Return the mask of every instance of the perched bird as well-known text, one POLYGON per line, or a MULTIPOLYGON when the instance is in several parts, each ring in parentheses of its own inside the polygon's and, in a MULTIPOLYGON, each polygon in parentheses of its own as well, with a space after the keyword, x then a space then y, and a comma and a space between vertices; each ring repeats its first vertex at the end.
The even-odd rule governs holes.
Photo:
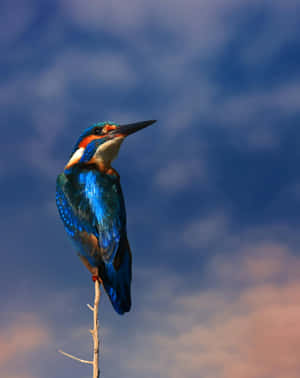
POLYGON ((67 232, 75 244, 79 257, 92 274, 94 280, 98 279, 103 285, 116 312, 122 314, 129 311, 131 306, 131 293, 130 295, 132 257, 127 237, 126 224, 126 214, 124 200, 120 184, 119 174, 111 167, 111 163, 117 156, 120 147, 124 139, 129 135, 154 123, 153 120, 124 125, 120 125, 110 122, 103 122, 94 125, 85 130, 79 138, 65 167, 64 172, 57 177, 56 190, 56 201, 58 210, 67 232))

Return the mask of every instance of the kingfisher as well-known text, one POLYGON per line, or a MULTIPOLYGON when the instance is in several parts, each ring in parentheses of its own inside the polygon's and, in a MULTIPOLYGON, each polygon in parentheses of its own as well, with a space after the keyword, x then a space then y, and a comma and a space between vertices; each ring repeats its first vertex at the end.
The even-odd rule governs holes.
POLYGON ((123 125, 112 122, 103 122, 95 124, 85 130, 80 136, 62 173, 57 177, 56 186, 56 202, 59 214, 63 222, 66 231, 74 243, 79 257, 83 263, 91 272, 93 280, 98 280, 102 283, 115 311, 120 314, 128 312, 131 306, 131 294, 130 289, 132 274, 132 256, 127 236, 125 203, 120 183, 120 177, 117 171, 110 164, 117 156, 121 145, 126 137, 156 122, 155 119, 123 125))

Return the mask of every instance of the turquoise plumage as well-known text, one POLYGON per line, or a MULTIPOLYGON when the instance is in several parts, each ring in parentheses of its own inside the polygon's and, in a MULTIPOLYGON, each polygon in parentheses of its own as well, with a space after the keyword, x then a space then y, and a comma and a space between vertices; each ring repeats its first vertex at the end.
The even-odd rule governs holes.
POLYGON ((153 120, 140 123, 122 126, 111 123, 101 123, 89 128, 80 137, 74 148, 69 162, 66 166, 64 172, 58 176, 56 188, 56 201, 58 210, 67 232, 73 241, 81 259, 94 276, 98 277, 102 283, 116 312, 122 314, 129 311, 131 306, 131 300, 130 287, 132 274, 131 269, 132 257, 127 237, 126 222, 126 211, 119 176, 115 170, 110 167, 111 160, 115 158, 123 139, 130 134, 153 123, 153 120))

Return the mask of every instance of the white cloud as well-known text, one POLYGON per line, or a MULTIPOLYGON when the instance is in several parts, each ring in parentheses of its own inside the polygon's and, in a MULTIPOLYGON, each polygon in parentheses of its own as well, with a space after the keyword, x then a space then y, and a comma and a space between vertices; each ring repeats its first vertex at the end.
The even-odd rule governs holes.
POLYGON ((194 160, 182 159, 184 160, 172 161, 167 161, 167 164, 162 167, 156 174, 155 180, 157 185, 162 189, 169 192, 169 193, 176 192, 183 190, 192 185, 192 183, 201 180, 205 179, 206 173, 203 161, 198 160, 194 160))
POLYGON ((228 122, 231 126, 242 127, 244 123, 253 120, 258 120, 258 118, 269 112, 280 112, 286 115, 297 112, 299 111, 300 101, 298 94, 300 87, 300 82, 294 82, 280 84, 270 89, 259 90, 253 93, 244 93, 225 99, 224 103, 218 108, 219 120, 228 122))
POLYGON ((136 31, 136 29, 145 23, 145 19, 152 7, 151 3, 138 0, 134 0, 130 4, 126 4, 120 1, 102 2, 90 2, 84 6, 80 0, 70 1, 72 0, 65 0, 61 2, 62 10, 76 23, 83 27, 89 29, 110 31, 112 33, 118 32, 123 32, 127 29, 136 31))
POLYGON ((275 85, 270 89, 260 89, 254 92, 247 92, 246 90, 238 95, 225 97, 219 103, 215 105, 215 111, 210 108, 206 109, 206 116, 219 127, 223 128, 230 135, 233 142, 242 149, 246 146, 253 148, 265 148, 276 147, 280 141, 281 134, 284 132, 284 128, 290 126, 290 123, 286 121, 287 117, 294 115, 299 114, 299 110, 300 102, 298 94, 300 88, 300 84, 297 80, 296 82, 287 82, 275 85), (278 127, 279 122, 284 126, 278 127))
MULTIPOLYGON (((300 261, 284 245, 268 244, 254 244, 217 262, 209 269, 209 274, 218 283, 212 288, 208 288, 182 295, 171 286, 157 282, 157 286, 164 288, 165 309, 159 313, 155 311, 155 302, 145 310, 145 324, 142 333, 138 333, 130 350, 123 350, 121 363, 123 372, 133 377, 144 376, 145 373, 161 377, 180 377, 195 378, 201 376, 216 378, 242 377, 249 378, 259 377, 274 378, 295 378, 299 375, 300 365, 297 352, 300 345, 300 329, 297 325, 300 312, 300 307, 297 294, 300 289, 300 282, 296 272, 299 268, 300 261)), ((155 299, 156 290, 151 293, 155 299)))
POLYGON ((205 248, 209 247, 213 245, 223 245, 222 241, 227 237, 228 239, 229 229, 229 219, 222 213, 218 213, 216 214, 212 214, 205 218, 201 218, 192 222, 192 223, 185 225, 182 235, 183 240, 187 247, 196 248, 205 248))
MULTIPOLYGON (((162 97, 158 108, 154 110, 158 116, 162 135, 160 142, 163 150, 168 151, 176 145, 176 139, 192 125, 212 124, 216 127, 222 127, 233 141, 242 148, 246 145, 252 148, 271 148, 278 145, 282 129, 275 126, 274 120, 284 122, 285 117, 299 112, 298 82, 274 83, 274 87, 249 93, 247 89, 237 95, 229 96, 210 70, 211 66, 219 67, 215 57, 227 48, 228 42, 236 38, 235 12, 245 11, 250 3, 233 0, 225 3, 221 0, 201 1, 189 0, 187 4, 179 1, 154 2, 150 3, 137 0, 129 5, 118 1, 85 3, 65 0, 60 3, 62 13, 80 26, 100 33, 104 31, 118 36, 130 48, 121 52, 114 47, 104 49, 100 46, 92 51, 87 48, 83 50, 70 48, 50 57, 46 66, 34 73, 23 72, 0 88, 0 98, 3 105, 20 112, 29 114, 38 133, 32 142, 22 144, 26 161, 41 173, 52 177, 62 168, 65 161, 61 161, 53 155, 52 149, 61 131, 66 129, 72 108, 78 106, 72 97, 71 87, 88 89, 95 88, 104 91, 108 88, 117 88, 125 97, 127 92, 151 77, 151 81, 160 88, 162 97), (163 47, 157 44, 157 36, 151 34, 147 28, 147 20, 151 20, 157 32, 171 41, 163 47), (132 64, 132 53, 137 53, 141 60, 138 71, 132 64), (48 114, 54 115, 51 130, 48 126, 51 122, 48 114), (54 134, 56 138, 44 136, 48 133, 54 134)), ((213 176, 204 152, 199 164, 193 156, 190 161, 176 159, 168 152, 164 157, 165 169, 157 172, 155 180, 160 189, 172 187, 174 191, 184 189, 194 178, 202 180, 207 179, 207 171, 213 176)), ((285 25, 291 16, 293 20, 297 6, 295 1, 290 0, 285 3, 264 2, 266 13, 271 15, 265 27, 269 34, 280 25, 285 25)), ((294 35, 295 27, 292 22, 288 30, 280 29, 285 38, 271 39, 279 46, 294 35)), ((111 118, 121 118, 118 103, 105 110, 105 114, 111 114, 111 118)), ((50 37, 45 35, 41 39, 50 37)), ((54 27, 49 25, 48 30, 54 27)))
POLYGON ((33 358, 34 354, 46 347, 48 347, 51 342, 51 337, 48 326, 45 323, 37 314, 31 313, 20 313, 18 317, 12 318, 8 324, 1 325, 0 348, 0 374, 2 377, 23 378, 33 378, 37 376, 31 372, 35 369, 32 369, 33 358))
MULTIPOLYGON (((130 88, 136 84, 136 74, 124 55, 110 51, 97 52, 74 50, 66 50, 54 59, 49 59, 48 65, 44 69, 34 73, 24 72, 3 84, 0 88, 0 100, 2 105, 13 111, 22 113, 32 124, 35 132, 31 140, 23 140, 17 150, 28 165, 38 170, 40 174, 53 178, 63 167, 65 162, 54 156, 53 147, 67 127, 70 116, 68 112, 73 104, 70 92, 71 86, 97 87, 104 91, 110 87, 113 91, 117 88, 121 91, 130 88)), ((78 136, 72 134, 69 151, 78 136)), ((100 116, 104 113, 102 108, 100 116)), ((82 128, 90 126, 86 124, 82 128)))
MULTIPOLYGON (((265 241, 280 232, 273 229, 248 230, 239 245, 229 253, 223 246, 223 241, 218 234, 230 236, 230 220, 220 211, 203 220, 200 233, 195 222, 194 238, 201 246, 216 240, 219 252, 204 269, 198 288, 191 287, 189 271, 173 274, 161 268, 149 269, 135 267, 134 282, 134 307, 127 317, 120 317, 114 313, 104 293, 105 302, 101 302, 101 337, 103 341, 101 353, 101 368, 107 377, 121 373, 125 376, 144 377, 151 375, 176 378, 182 376, 193 378, 201 375, 217 378, 239 377, 296 378, 300 368, 297 357, 297 348, 290 347, 299 343, 299 333, 296 320, 300 313, 297 294, 300 289, 299 273, 300 261, 296 251, 277 241, 265 241), (276 343, 279 338, 282 342, 276 343)), ((40 317, 31 324, 39 324, 41 318, 52 325, 50 347, 54 350, 58 347, 87 359, 90 355, 90 342, 87 331, 91 318, 85 303, 85 295, 93 294, 87 289, 72 289, 61 292, 43 291, 43 297, 38 292, 43 289, 43 285, 31 293, 31 304, 26 297, 19 305, 40 308, 40 317)), ((63 366, 65 373, 72 369, 72 364, 56 355, 49 355, 49 361, 58 361, 61 365, 56 367, 57 371, 63 366)), ((13 375, 19 372, 8 370, 13 375)), ((284 239, 290 239, 286 233, 284 239)), ((11 306, 16 304, 11 299, 11 306)), ((195 267, 191 266, 191 274, 195 267)))
POLYGON ((152 28, 159 28, 164 31, 171 33, 178 39, 178 46, 185 51, 195 49, 200 52, 204 52, 204 56, 220 47, 228 40, 232 34, 233 30, 230 17, 232 12, 241 8, 244 4, 237 0, 230 0, 225 3, 221 0, 203 1, 188 0, 184 3, 179 0, 174 1, 168 0, 162 2, 155 0, 150 3, 144 0, 135 0, 128 5, 119 0, 114 0, 110 2, 95 2, 84 4, 78 0, 75 1, 65 0, 62 3, 62 11, 76 23, 82 27, 91 30, 102 30, 109 33, 124 37, 134 44, 139 43, 146 37, 143 32, 152 28))
POLYGON ((36 84, 36 89, 38 94, 49 98, 49 96, 62 96, 64 91, 68 89, 70 85, 82 84, 89 85, 98 85, 104 90, 107 86, 112 88, 117 85, 121 90, 134 86, 136 82, 136 75, 125 56, 116 52, 108 51, 104 51, 99 49, 98 51, 67 50, 57 57, 48 67, 45 71, 40 73, 38 82, 36 84))

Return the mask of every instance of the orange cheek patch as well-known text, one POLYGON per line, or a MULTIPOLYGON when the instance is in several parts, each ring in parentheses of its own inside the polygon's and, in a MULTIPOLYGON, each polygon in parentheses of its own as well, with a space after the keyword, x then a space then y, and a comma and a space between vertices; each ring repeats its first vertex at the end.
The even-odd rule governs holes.
POLYGON ((105 136, 99 136, 91 135, 86 137, 80 142, 79 147, 82 148, 80 147, 84 148, 92 141, 94 140, 103 138, 105 136))
POLYGON ((115 125, 111 125, 107 124, 103 127, 102 132, 106 133, 112 130, 114 130, 118 127, 115 125))

